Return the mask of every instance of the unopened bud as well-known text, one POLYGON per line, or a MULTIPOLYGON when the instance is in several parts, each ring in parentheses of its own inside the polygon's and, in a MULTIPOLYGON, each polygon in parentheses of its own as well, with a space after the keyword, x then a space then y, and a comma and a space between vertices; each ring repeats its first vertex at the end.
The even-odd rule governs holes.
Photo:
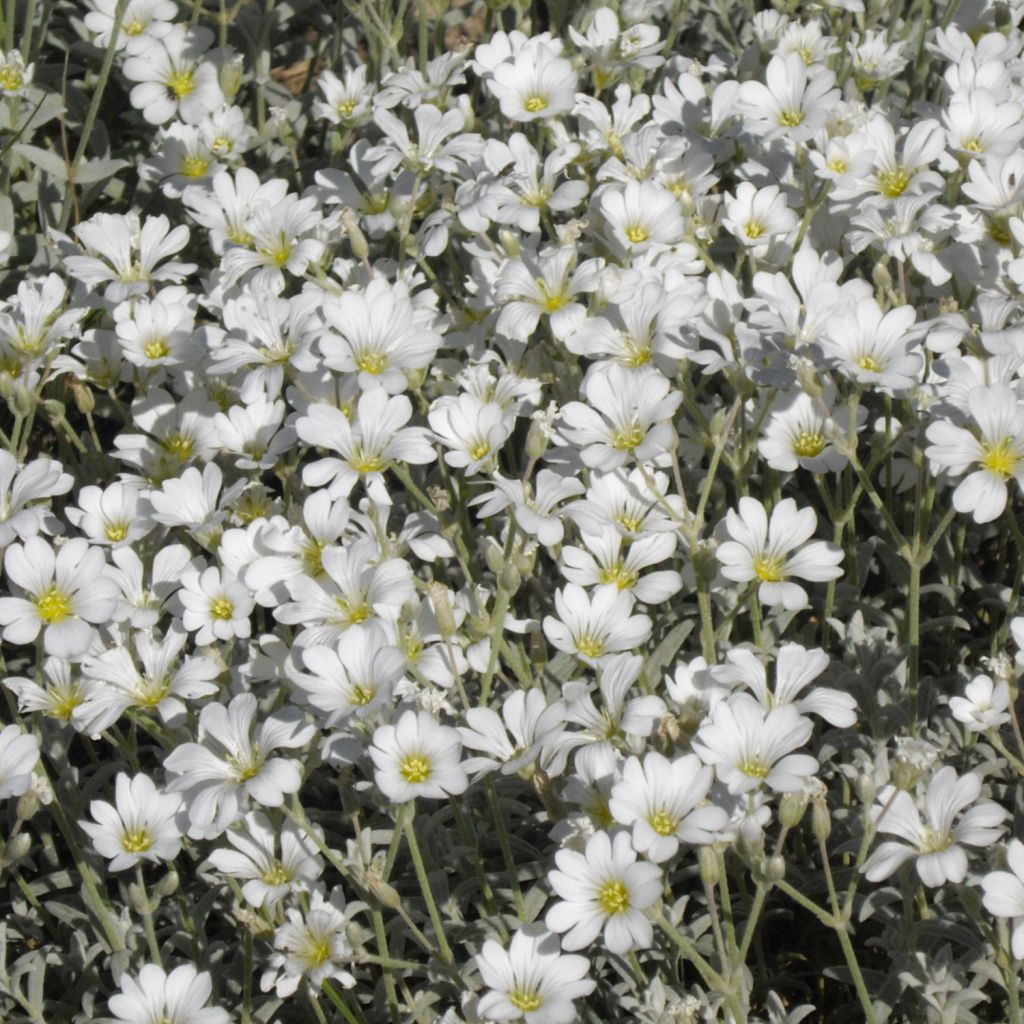
POLYGON ((822 387, 815 365, 808 359, 799 359, 796 363, 796 368, 798 380, 803 391, 812 399, 822 396, 822 387))
POLYGON ((501 229, 498 234, 501 245, 504 251, 512 258, 518 258, 521 252, 521 248, 518 233, 512 231, 508 229, 501 229))
POLYGON ((32 836, 23 832, 14 837, 0 847, 0 862, 9 865, 15 864, 29 853, 32 843, 32 836))
POLYGON ((499 574, 499 585, 507 592, 514 595, 518 590, 521 584, 521 575, 519 569, 510 560, 503 565, 499 574))
POLYGON ((486 545, 485 552, 485 560, 487 565, 491 572, 497 576, 501 573, 505 563, 505 558, 502 546, 490 540, 486 545))
POLYGON ((42 402, 42 406, 45 413, 51 420, 59 421, 64 420, 66 411, 64 404, 56 399, 47 399, 42 402))
POLYGON ((718 856, 715 850, 709 846, 701 846, 698 851, 698 858, 701 881, 708 886, 716 886, 720 879, 720 870, 718 856))
POLYGON ((366 875, 365 881, 370 892, 381 905, 392 910, 396 910, 402 906, 402 899, 398 891, 377 874, 371 872, 366 875))
POLYGON ((825 800, 821 798, 815 798, 812 803, 812 830, 817 840, 824 842, 829 838, 832 829, 831 816, 825 800))
POLYGON ((892 288, 893 282, 892 276, 886 264, 886 260, 879 260, 874 266, 872 272, 872 280, 876 287, 883 290, 892 288))
POLYGON ((785 879, 786 869, 785 859, 780 855, 774 855, 766 860, 763 866, 763 872, 765 879, 771 882, 777 882, 785 879))
POLYGON ((27 416, 31 411, 35 403, 35 398, 27 388, 22 383, 15 381, 13 387, 13 393, 9 399, 9 403, 12 411, 15 415, 23 417, 27 416))
POLYGON ((81 414, 87 414, 92 412, 95 407, 95 397, 90 387, 85 383, 74 378, 69 378, 67 384, 72 392, 76 407, 81 414))
POLYGON ((449 598, 448 588, 437 580, 428 584, 427 590, 442 638, 449 639, 454 636, 457 630, 457 626, 449 598))
POLYGON ((361 230, 358 217, 352 209, 345 209, 341 218, 341 222, 345 229, 353 254, 361 261, 367 261, 369 254, 369 247, 365 236, 361 230))
POLYGON ((39 805, 39 795, 31 788, 19 797, 17 804, 17 816, 19 820, 26 822, 31 820, 37 812, 39 805))
POLYGON ((239 55, 223 63, 220 69, 219 83, 227 104, 231 104, 241 87, 244 73, 244 59, 239 55))
POLYGON ((892 776, 894 784, 901 790, 910 791, 915 787, 922 775, 921 769, 907 761, 901 759, 893 766, 892 776))
POLYGON ((856 794, 863 805, 867 806, 873 803, 877 789, 873 773, 871 772, 864 772, 859 774, 855 782, 854 787, 856 794))
POLYGON ((808 802, 806 794, 797 792, 785 794, 781 799, 779 811, 779 819, 782 825, 788 829, 792 829, 798 826, 804 815, 808 802))
POLYGON ((405 369, 404 373, 410 388, 413 392, 419 391, 422 387, 426 379, 428 370, 425 366, 420 368, 409 368, 405 369))
POLYGON ((539 459, 544 455, 548 448, 551 434, 550 425, 543 420, 534 418, 530 424, 525 445, 527 456, 531 459, 539 459))
POLYGON ((174 868, 170 867, 166 875, 155 884, 152 889, 154 896, 159 899, 163 899, 173 895, 178 889, 180 881, 180 877, 174 868))

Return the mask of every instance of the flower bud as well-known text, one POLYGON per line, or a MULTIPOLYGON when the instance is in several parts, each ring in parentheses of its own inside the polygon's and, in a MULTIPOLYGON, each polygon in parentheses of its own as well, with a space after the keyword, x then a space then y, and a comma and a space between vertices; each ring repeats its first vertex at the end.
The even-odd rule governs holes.
POLYGON ((457 626, 449 598, 448 588, 438 581, 433 581, 427 585, 427 590, 438 624, 439 631, 443 639, 449 639, 455 635, 457 626))
POLYGON ((512 561, 508 561, 503 565, 499 574, 499 585, 508 593, 513 594, 517 592, 521 584, 521 575, 518 568, 512 561))
POLYGON ((893 284, 892 276, 886 264, 888 260, 879 260, 874 266, 872 272, 872 280, 876 287, 880 289, 891 289, 893 284))
POLYGON ((700 846, 698 850, 698 858, 701 881, 708 886, 716 886, 720 879, 720 870, 717 852, 710 846, 700 846))
POLYGON ((153 893, 156 898, 161 900, 173 895, 179 888, 180 878, 175 868, 170 867, 166 875, 155 884, 152 889, 153 893))
POLYGON ((863 805, 867 806, 873 803, 877 789, 874 777, 871 772, 864 772, 859 774, 854 784, 854 788, 858 798, 863 805))
POLYGON ((812 803, 812 830, 817 840, 824 842, 829 838, 832 829, 831 816, 825 800, 821 798, 815 798, 812 803))
POLYGON ((521 248, 518 234, 508 229, 501 229, 498 234, 501 245, 504 251, 508 254, 510 258, 518 258, 521 252, 521 248))
POLYGON ((358 217, 352 209, 345 209, 341 218, 341 222, 345 229, 353 254, 361 261, 367 261, 369 254, 369 247, 365 236, 361 230, 358 217))
POLYGON ((242 85, 244 73, 244 58, 239 54, 224 62, 220 68, 219 83, 227 104, 231 105, 242 85))
POLYGON ((12 838, 5 844, 0 844, 0 863, 7 865, 15 864, 29 853, 32 843, 31 835, 23 832, 12 838))
POLYGON ((764 877, 771 882, 777 882, 785 879, 786 867, 784 858, 780 855, 774 855, 766 860, 762 867, 764 877))
POLYGON ((17 804, 17 816, 20 821, 26 822, 31 820, 37 812, 39 805, 39 795, 31 788, 19 797, 17 804))
POLYGON ((807 796, 799 792, 785 794, 781 799, 779 811, 779 819, 782 825, 788 829, 792 829, 798 826, 804 815, 808 801, 807 796))
POLYGON ((84 382, 80 381, 76 378, 67 378, 67 386, 71 389, 77 410, 83 414, 91 413, 95 407, 95 397, 90 387, 84 382))

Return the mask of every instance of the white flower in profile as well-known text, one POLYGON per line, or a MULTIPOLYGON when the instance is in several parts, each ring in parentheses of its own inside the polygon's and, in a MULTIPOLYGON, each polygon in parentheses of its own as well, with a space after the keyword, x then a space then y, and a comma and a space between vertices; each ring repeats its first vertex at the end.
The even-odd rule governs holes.
POLYGON ((139 774, 133 777, 120 772, 115 781, 115 804, 95 800, 90 803, 90 812, 94 821, 79 821, 80 827, 91 837, 95 850, 109 861, 108 868, 112 871, 125 870, 143 861, 158 863, 172 860, 180 853, 182 832, 177 820, 183 804, 180 794, 160 791, 146 774, 139 774))
POLYGON ((267 815, 260 811, 253 811, 246 814, 237 825, 223 834, 231 848, 221 847, 211 852, 208 861, 224 876, 242 881, 242 896, 254 907, 273 906, 290 893, 307 891, 321 874, 323 866, 313 837, 288 820, 276 831, 267 815))
POLYGON ((737 582, 759 581, 758 596, 761 603, 772 607, 780 605, 791 612, 807 606, 808 596, 804 588, 791 581, 792 577, 818 582, 836 579, 843 575, 840 566, 844 554, 837 545, 822 541, 810 541, 817 525, 816 513, 810 507, 798 510, 794 498, 783 499, 773 508, 770 519, 763 504, 750 496, 739 499, 739 511, 729 510, 725 520, 725 529, 730 539, 717 546, 716 556, 722 565, 722 575, 737 582))
POLYGON ((514 417, 506 412, 498 402, 483 400, 474 394, 465 392, 455 397, 443 397, 435 401, 428 415, 428 422, 437 439, 448 448, 444 456, 445 462, 454 468, 463 469, 466 476, 471 476, 495 464, 497 454, 512 432, 514 417))
POLYGON ((972 388, 968 395, 968 403, 975 427, 974 431, 939 419, 928 426, 926 436, 931 443, 924 453, 934 465, 954 476, 959 476, 975 467, 959 484, 953 494, 953 506, 960 513, 971 513, 975 522, 984 523, 998 518, 1006 507, 1008 496, 1008 481, 1013 478, 1024 489, 1024 408, 1013 388, 1004 383, 972 388))
POLYGON ((601 193, 596 204, 598 212, 605 225, 605 235, 616 254, 621 258, 644 252, 657 245, 673 245, 680 242, 685 235, 686 225, 679 200, 671 191, 653 182, 628 181, 624 187, 611 187, 601 193))
POLYGON ((417 311, 403 282, 392 283, 381 277, 374 277, 364 290, 348 289, 337 297, 329 296, 323 301, 322 314, 330 329, 319 337, 319 345, 325 366, 343 373, 358 373, 360 386, 365 390, 377 385, 393 396, 409 387, 405 371, 422 369, 431 364, 443 339, 417 311))
POLYGON ((657 751, 650 751, 644 758, 630 757, 623 766, 621 779, 613 786, 609 808, 616 822, 632 829, 633 848, 657 864, 675 857, 681 843, 701 846, 715 841, 715 833, 728 824, 728 813, 715 805, 703 805, 713 783, 714 775, 712 768, 703 765, 695 754, 686 754, 671 761, 657 751))
POLYGON ((884 841, 868 859, 861 869, 869 880, 876 882, 884 880, 905 863, 913 860, 919 877, 926 886, 937 887, 947 882, 960 883, 966 878, 968 864, 967 855, 961 845, 988 847, 999 838, 1009 812, 991 800, 978 800, 982 784, 981 777, 972 771, 959 778, 954 767, 947 765, 936 772, 929 783, 924 798, 924 815, 911 793, 888 786, 879 791, 872 815, 879 833, 898 836, 898 840, 884 841))
POLYGON ((56 354, 66 340, 80 334, 82 320, 88 311, 80 305, 67 308, 68 285, 60 275, 52 273, 43 278, 24 280, 18 285, 16 294, 0 311, 0 341, 11 347, 17 355, 28 360, 42 359, 56 354))
POLYGON ((157 964, 147 964, 141 968, 137 978, 124 974, 121 979, 121 991, 109 998, 109 1010, 117 1024, 229 1024, 229 1013, 222 1008, 205 1006, 212 993, 212 976, 206 972, 198 972, 192 964, 184 964, 167 973, 157 964))
POLYGON ((989 89, 979 87, 956 90, 943 114, 949 146, 965 157, 973 159, 983 157, 987 160, 1009 157, 1017 152, 1024 133, 1024 110, 1019 103, 999 98, 989 89))
POLYGON ((798 53, 791 52, 784 56, 775 56, 769 61, 765 74, 765 82, 747 81, 740 85, 738 104, 749 130, 764 140, 785 138, 795 143, 805 142, 827 124, 840 97, 839 91, 833 88, 836 74, 821 65, 809 68, 798 53))
POLYGON ((615 583, 595 587, 589 595, 580 585, 570 583, 555 593, 556 616, 546 615, 543 621, 544 634, 557 649, 574 655, 591 666, 597 666, 605 656, 619 652, 632 650, 644 644, 650 636, 652 627, 650 617, 641 614, 633 615, 634 599, 628 591, 621 591, 615 583))
POLYGON ((302 767, 297 760, 272 756, 277 749, 304 748, 315 735, 315 728, 305 722, 301 711, 294 707, 281 708, 256 724, 257 700, 251 693, 234 696, 229 705, 209 704, 200 711, 197 742, 181 743, 163 762, 171 777, 168 787, 171 791, 183 793, 191 824, 189 835, 193 838, 215 838, 241 816, 250 800, 263 807, 280 806, 286 795, 298 791, 302 783, 302 767))
POLYGON ((478 516, 490 517, 512 506, 517 524, 527 534, 534 537, 543 545, 552 546, 562 542, 564 531, 559 504, 567 498, 578 496, 584 492, 584 484, 573 476, 564 476, 547 468, 539 470, 532 484, 512 479, 506 480, 496 471, 492 476, 493 490, 471 500, 468 505, 479 506, 478 516))
POLYGON ((37 536, 6 548, 4 567, 8 578, 24 596, 0 597, 0 623, 3 627, 3 640, 9 643, 26 644, 33 642, 42 630, 45 653, 58 657, 74 658, 85 653, 96 634, 93 625, 109 622, 116 607, 117 587, 106 574, 104 553, 81 538, 69 539, 55 551, 44 539, 37 536))
POLYGON ((397 803, 403 803, 418 798, 440 799, 461 794, 468 786, 467 773, 460 762, 462 746, 460 735, 455 729, 439 724, 429 712, 408 710, 401 715, 396 724, 381 725, 375 730, 369 752, 374 764, 376 785, 387 798, 397 803))
POLYGON ((354 959, 354 951, 348 939, 347 932, 351 911, 362 905, 354 905, 347 910, 339 888, 335 888, 330 899, 325 899, 322 892, 314 891, 306 913, 294 907, 286 909, 287 921, 276 930, 273 943, 275 952, 270 959, 270 967, 261 977, 260 989, 266 993, 273 987, 279 997, 285 998, 294 994, 303 980, 317 993, 328 979, 335 981, 344 988, 352 988, 357 980, 346 967, 354 959))
POLYGON ((692 742, 692 747, 704 763, 713 766, 719 779, 733 795, 747 793, 766 787, 780 793, 801 791, 820 766, 813 756, 793 752, 810 738, 813 727, 811 720, 801 715, 794 705, 786 704, 767 710, 749 694, 739 693, 719 702, 692 742))
POLYGON ((147 294, 152 282, 180 282, 196 269, 196 265, 168 259, 182 250, 189 240, 189 228, 181 223, 172 229, 168 218, 164 215, 149 217, 142 223, 136 214, 125 215, 98 213, 74 227, 75 233, 86 254, 71 254, 64 257, 64 264, 71 276, 91 289, 107 283, 104 294, 111 302, 120 302, 131 296, 147 294))
POLYGON ((774 686, 769 690, 766 668, 750 649, 734 648, 727 653, 725 665, 712 667, 710 671, 715 680, 730 687, 745 686, 767 710, 786 704, 793 704, 801 714, 817 714, 832 725, 841 728, 852 726, 856 721, 856 700, 848 693, 829 687, 815 687, 804 696, 800 695, 829 665, 829 656, 821 649, 807 649, 798 644, 787 643, 780 645, 776 660, 774 686))
POLYGON ((956 696, 949 699, 949 706, 955 719, 966 725, 968 732, 982 732, 996 728, 1010 721, 1010 716, 1007 712, 1011 697, 1009 685, 1005 680, 995 681, 987 675, 982 674, 975 677, 966 685, 963 697, 956 696))
POLYGON ((548 46, 534 45, 522 50, 512 58, 496 65, 487 81, 489 89, 498 100, 504 116, 521 123, 552 118, 569 113, 574 106, 577 76, 570 61, 555 54, 548 46))
POLYGON ((1024 959, 1024 844, 1017 838, 1010 840, 1006 850, 1007 871, 996 871, 987 873, 981 880, 984 908, 995 916, 1013 919, 1012 954, 1018 960, 1024 959))
POLYGON ((563 737, 566 714, 565 704, 559 699, 549 704, 541 689, 536 688, 528 691, 517 690, 504 700, 500 714, 487 707, 471 707, 466 713, 467 726, 458 727, 464 747, 482 752, 484 756, 469 757, 463 765, 466 771, 478 778, 499 768, 502 775, 512 774, 531 764, 540 756, 542 749, 556 744, 563 737))
POLYGON ((30 788, 35 767, 39 759, 39 741, 35 735, 25 732, 18 724, 8 724, 0 732, 0 799, 22 796, 30 788))
POLYGON ((522 1020, 527 1024, 572 1024, 578 1017, 573 1001, 590 994, 597 985, 589 976, 590 962, 583 956, 562 954, 558 938, 537 923, 523 927, 514 933, 507 950, 493 938, 485 941, 475 960, 488 990, 477 1003, 477 1013, 485 1019, 498 1022, 522 1020))
POLYGON ((603 933, 605 947, 612 953, 621 954, 650 947, 653 939, 652 924, 645 912, 662 896, 662 871, 656 865, 638 861, 628 833, 620 830, 612 839, 602 830, 590 838, 583 853, 563 848, 555 854, 557 869, 549 872, 548 881, 559 900, 547 913, 544 924, 555 932, 565 933, 562 942, 564 948, 571 951, 586 948, 603 933))
POLYGON ((190 187, 183 193, 182 202, 191 217, 208 230, 211 249, 220 256, 228 245, 250 246, 254 239, 246 227, 255 210, 265 204, 273 208, 283 201, 288 191, 288 182, 282 178, 273 178, 266 182, 261 182, 259 176, 249 168, 240 167, 232 173, 226 170, 218 171, 208 185, 190 187))
POLYGON ((137 83, 129 94, 132 107, 142 111, 143 119, 154 125, 164 124, 176 117, 188 124, 196 124, 224 103, 216 63, 201 60, 214 41, 213 31, 201 26, 188 27, 178 22, 157 39, 147 35, 136 36, 137 42, 122 66, 122 72, 128 80, 137 83))
POLYGON ((0 452, 0 549, 6 548, 16 538, 23 541, 38 534, 44 527, 52 515, 47 504, 33 504, 70 491, 74 483, 74 477, 64 471, 60 462, 44 457, 34 459, 20 468, 13 455, 5 450, 0 452))

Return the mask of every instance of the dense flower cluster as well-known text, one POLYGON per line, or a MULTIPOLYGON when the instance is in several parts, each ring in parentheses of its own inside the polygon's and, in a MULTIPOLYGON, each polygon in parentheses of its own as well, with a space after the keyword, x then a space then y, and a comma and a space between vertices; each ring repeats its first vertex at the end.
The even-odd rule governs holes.
POLYGON ((847 0, 741 14, 739 5, 632 0, 606 5, 397 2, 317 5, 88 0, 81 12, 17 2, 26 28, 0 24, 0 595, 5 723, 0 732, 0 1019, 169 1024, 631 1020, 752 1022, 1018 1020, 1024 939, 1024 857, 1016 792, 1024 775, 1024 741, 1015 704, 1024 667, 1024 35, 1020 3, 873 5, 847 0), (55 54, 78 40, 61 85, 55 54))

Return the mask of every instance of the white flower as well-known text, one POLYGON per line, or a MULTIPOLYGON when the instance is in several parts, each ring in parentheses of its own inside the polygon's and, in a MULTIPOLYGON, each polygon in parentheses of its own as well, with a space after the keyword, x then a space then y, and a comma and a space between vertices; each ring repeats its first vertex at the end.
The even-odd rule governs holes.
POLYGON ((482 980, 488 989, 477 1005, 477 1012, 486 1019, 500 1022, 523 1019, 526 1024, 571 1024, 578 1016, 572 1001, 592 993, 597 984, 588 977, 590 963, 584 956, 562 954, 558 938, 538 925, 528 925, 514 933, 507 951, 495 940, 486 940, 476 958, 482 980))
POLYGON ((949 706, 955 718, 966 725, 968 732, 982 732, 995 728, 1010 721, 1010 716, 1007 712, 1011 698, 1009 684, 1004 680, 994 682, 988 675, 977 675, 966 685, 963 697, 952 697, 949 701, 949 706))
MULTIPOLYGON (((130 53, 145 48, 145 41, 142 37, 161 38, 171 30, 173 20, 179 14, 174 0, 129 0, 123 12, 120 30, 115 45, 118 50, 127 49, 130 53)), ((105 51, 112 39, 117 6, 117 0, 90 0, 94 8, 85 15, 84 25, 95 34, 94 44, 105 51)))
POLYGON ((119 1024, 228 1024, 230 1017, 225 1009, 206 1006, 212 992, 212 981, 210 973, 197 971, 192 964, 184 964, 167 973, 157 964, 147 964, 141 968, 137 979, 124 974, 121 979, 121 991, 109 999, 109 1010, 119 1024))
POLYGON ((349 906, 347 914, 340 890, 336 888, 330 900, 325 900, 321 892, 315 890, 307 913, 291 907, 286 910, 287 922, 276 930, 273 943, 276 951, 270 961, 271 967, 262 975, 260 987, 265 992, 273 988, 279 997, 284 998, 295 993, 304 978, 316 994, 326 980, 334 980, 344 988, 352 988, 357 980, 345 967, 355 956, 347 935, 350 914, 358 905, 349 906))
POLYGON ((784 704, 768 711, 748 694, 736 694, 718 703, 693 740, 692 747, 705 763, 714 767, 719 778, 733 794, 747 793, 764 786, 781 793, 799 791, 818 769, 818 763, 811 755, 791 753, 809 740, 813 727, 811 721, 800 714, 793 704, 784 704))
POLYGON ((63 470, 61 463, 48 458, 36 458, 19 468, 17 461, 8 451, 0 451, 0 549, 6 548, 16 538, 24 541, 36 535, 46 526, 51 514, 47 505, 33 503, 68 492, 74 484, 74 478, 63 470))
POLYGON ((984 892, 983 901, 985 908, 994 916, 1014 919, 1012 938, 1012 954, 1018 960, 1024 959, 1024 843, 1017 839, 1012 839, 1007 846, 1006 859, 1009 871, 991 871, 982 878, 981 883, 984 892))
POLYGON ((702 764, 695 754, 687 754, 672 761, 652 750, 644 758, 630 757, 623 766, 621 779, 613 786, 609 808, 616 821, 632 829, 633 847, 657 864, 676 856, 681 842, 692 845, 714 842, 714 833, 728 825, 728 814, 718 806, 702 806, 713 783, 713 769, 702 764))
POLYGON ((514 418, 507 414, 498 402, 484 401, 472 393, 462 393, 456 398, 436 400, 428 415, 428 423, 437 437, 448 449, 443 457, 449 466, 464 469, 466 476, 474 475, 494 463, 498 452, 511 434, 514 418))
POLYGON ((739 240, 741 244, 748 246, 757 258, 767 254, 771 244, 784 238, 796 229, 798 222, 796 214, 788 206, 785 198, 777 184, 759 189, 751 182, 740 182, 734 195, 727 198, 723 226, 739 240))
POLYGON ((912 306, 900 306, 883 313, 876 301, 860 301, 830 323, 823 341, 826 354, 838 360, 842 371, 856 381, 888 390, 909 388, 919 382, 924 363, 918 344, 918 335, 912 329, 916 319, 916 312, 912 306))
POLYGON ((115 780, 116 804, 93 800, 90 804, 90 812, 95 822, 81 821, 80 826, 91 838, 98 854, 109 859, 109 871, 120 871, 134 866, 144 860, 156 863, 173 860, 181 849, 181 829, 177 823, 183 800, 179 794, 162 792, 145 773, 132 777, 120 772, 115 780))
POLYGON ((968 864, 967 855, 960 844, 985 847, 996 841, 1002 832, 1007 811, 991 800, 978 800, 981 790, 981 778, 972 771, 958 778, 955 767, 947 765, 936 772, 929 783, 924 799, 924 817, 910 792, 888 786, 879 791, 873 814, 878 832, 896 836, 902 841, 885 841, 877 848, 861 869, 869 880, 877 882, 885 879, 906 862, 914 860, 917 872, 923 883, 930 887, 938 887, 946 882, 961 883, 966 876, 968 864))
POLYGON ((270 755, 280 748, 303 748, 312 738, 316 729, 304 723, 301 711, 293 707, 284 708, 268 716, 255 728, 257 701, 251 693, 235 696, 228 705, 210 704, 203 708, 199 716, 198 741, 181 744, 165 759, 164 766, 171 775, 169 790, 184 793, 191 826, 188 834, 194 838, 215 838, 240 817, 248 799, 264 807, 280 807, 286 794, 297 792, 302 784, 302 769, 298 761, 270 755))
POLYGON ((1011 387, 1002 383, 973 388, 968 395, 968 403, 978 434, 944 420, 937 420, 928 426, 926 435, 931 444, 924 453, 936 465, 956 477, 975 467, 956 488, 953 495, 953 506, 960 513, 971 513, 976 523, 990 522, 1002 514, 1008 499, 1008 480, 1013 479, 1024 489, 1024 407, 1011 387))
POLYGON ((247 638, 251 632, 250 616, 255 604, 249 589, 230 574, 215 567, 208 567, 201 572, 191 569, 182 574, 177 599, 182 607, 182 624, 187 631, 196 633, 195 641, 200 647, 216 640, 225 641, 236 637, 247 638))
POLYGON ((795 142, 806 141, 825 126, 840 95, 834 87, 835 74, 819 65, 809 69, 799 54, 795 52, 771 58, 765 73, 766 85, 756 81, 745 81, 740 87, 738 100, 749 129, 763 139, 785 138, 795 142))
POLYGON ((26 732, 17 724, 8 724, 0 732, 0 799, 20 796, 28 791, 32 783, 34 769, 39 759, 39 742, 35 735, 26 732))
POLYGON ((375 767, 375 782, 386 797, 394 802, 403 803, 418 797, 439 799, 464 792, 468 784, 466 772, 460 763, 461 743, 459 733, 453 728, 440 725, 429 712, 408 710, 402 714, 395 725, 382 725, 376 729, 369 752, 375 767))
POLYGON ((822 411, 827 408, 821 398, 815 400, 802 391, 797 393, 784 405, 778 401, 767 422, 758 446, 759 451, 771 468, 784 472, 794 472, 798 467, 814 473, 837 472, 847 464, 847 456, 833 447, 833 441, 842 437, 845 432, 831 417, 822 411))
POLYGON ((515 57, 496 66, 487 81, 490 91, 498 98, 503 115, 520 123, 556 117, 571 111, 575 97, 576 75, 570 62, 543 45, 535 45, 521 51, 515 57))
POLYGON ((617 255, 621 258, 642 252, 659 245, 673 245, 683 239, 686 227, 680 202, 671 191, 651 182, 630 181, 622 188, 610 188, 602 192, 597 202, 597 209, 606 227, 606 236, 617 255))
POLYGON ((314 840, 294 823, 286 820, 278 830, 274 829, 269 818, 260 811, 246 813, 237 826, 223 834, 232 849, 221 847, 209 853, 209 862, 226 877, 242 880, 242 896, 255 907, 272 906, 290 893, 306 891, 319 876, 323 868, 314 840))
POLYGON ((759 579, 758 597, 763 604, 771 606, 781 605, 788 610, 798 610, 807 606, 807 591, 789 579, 793 577, 814 581, 827 581, 841 576, 842 550, 832 543, 821 541, 809 541, 816 528, 817 518, 812 508, 798 509, 793 498, 785 498, 774 507, 770 519, 762 503, 753 498, 744 497, 739 499, 739 512, 730 509, 725 520, 725 529, 730 539, 717 547, 716 556, 722 565, 722 574, 728 579, 743 583, 759 579))
POLYGON ((616 584, 602 585, 594 588, 590 596, 577 584, 570 583, 555 593, 555 604, 557 617, 549 615, 543 619, 543 629, 549 641, 558 649, 575 655, 587 664, 596 665, 607 655, 637 648, 646 642, 650 635, 652 626, 651 621, 646 615, 632 615, 634 600, 629 591, 621 591, 616 584))
POLYGON ((42 629, 44 648, 47 654, 68 658, 84 654, 96 634, 92 624, 107 623, 111 618, 116 606, 117 595, 116 584, 106 576, 103 552, 79 538, 68 540, 56 550, 40 537, 31 537, 22 544, 13 544, 5 550, 4 567, 8 578, 24 593, 23 597, 0 597, 0 622, 3 626, 3 638, 7 643, 22 644, 32 643, 42 629))
POLYGON ((564 934, 563 947, 568 950, 586 949, 603 931, 605 947, 611 952, 620 954, 650 947, 653 937, 651 921, 644 912, 662 896, 662 872, 656 865, 637 861, 627 832, 617 832, 613 839, 605 832, 598 832, 588 841, 584 854, 566 848, 555 853, 557 869, 549 872, 548 881, 559 900, 547 913, 544 923, 552 930, 564 934))

